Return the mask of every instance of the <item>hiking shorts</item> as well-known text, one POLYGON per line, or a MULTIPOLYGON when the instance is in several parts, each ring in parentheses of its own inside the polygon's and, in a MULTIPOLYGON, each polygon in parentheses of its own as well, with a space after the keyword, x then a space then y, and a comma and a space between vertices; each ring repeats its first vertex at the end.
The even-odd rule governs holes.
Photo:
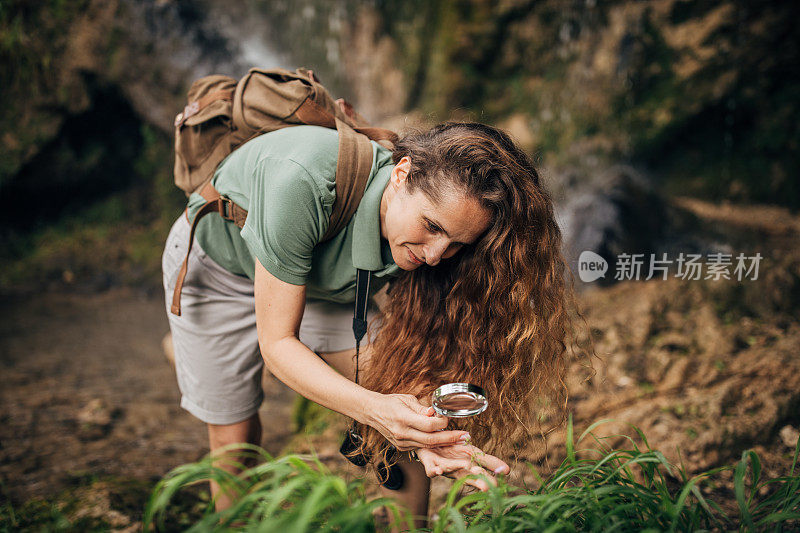
MULTIPOLYGON (((174 346, 175 366, 181 396, 181 407, 204 422, 217 425, 228 425, 248 419, 258 411, 263 399, 262 378, 263 362, 258 344, 255 313, 254 284, 248 277, 232 274, 211 259, 195 240, 188 262, 188 272, 183 286, 181 301, 182 313, 179 317, 170 312, 176 279, 187 250, 190 226, 185 215, 181 215, 173 225, 166 242, 162 263, 166 308, 174 346)), ((355 341, 352 329, 353 305, 307 299, 299 333, 299 340, 314 352, 323 353, 354 349, 355 341)))

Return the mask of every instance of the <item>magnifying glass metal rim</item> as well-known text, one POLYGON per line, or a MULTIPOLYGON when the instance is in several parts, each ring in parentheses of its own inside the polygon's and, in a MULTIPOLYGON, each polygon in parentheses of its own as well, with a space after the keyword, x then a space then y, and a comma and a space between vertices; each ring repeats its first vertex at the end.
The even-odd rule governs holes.
POLYGON ((488 402, 484 390, 479 386, 468 383, 450 383, 438 387, 434 392, 432 398, 432 405, 436 413, 442 416, 458 418, 473 416, 484 412, 488 406, 488 402), (437 405, 438 401, 447 396, 453 394, 467 394, 473 397, 476 403, 481 402, 482 404, 479 408, 451 410, 442 408, 437 405))

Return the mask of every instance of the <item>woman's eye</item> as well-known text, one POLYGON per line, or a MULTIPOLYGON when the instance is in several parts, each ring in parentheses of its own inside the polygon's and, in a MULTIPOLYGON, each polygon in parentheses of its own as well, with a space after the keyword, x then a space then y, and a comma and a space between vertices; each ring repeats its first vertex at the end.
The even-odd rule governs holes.
POLYGON ((432 232, 438 232, 439 230, 439 228, 432 224, 428 222, 427 224, 426 222, 427 229, 432 232))

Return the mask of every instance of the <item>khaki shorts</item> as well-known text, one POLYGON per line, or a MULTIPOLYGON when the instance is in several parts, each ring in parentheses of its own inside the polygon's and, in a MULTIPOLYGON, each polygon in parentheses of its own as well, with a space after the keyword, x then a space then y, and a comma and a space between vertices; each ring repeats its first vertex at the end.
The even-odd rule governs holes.
MULTIPOLYGON (((183 287, 181 300, 182 316, 176 316, 170 312, 175 281, 187 250, 190 226, 184 214, 172 226, 166 242, 162 263, 166 308, 173 340, 178 384, 182 395, 181 407, 206 423, 224 425, 246 420, 258 411, 263 399, 261 384, 263 362, 257 340, 253 281, 248 278, 230 273, 211 259, 195 241, 189 259, 188 272, 183 287)), ((323 353, 354 349, 355 343, 352 329, 353 305, 316 300, 307 300, 299 332, 299 340, 314 352, 323 353)))

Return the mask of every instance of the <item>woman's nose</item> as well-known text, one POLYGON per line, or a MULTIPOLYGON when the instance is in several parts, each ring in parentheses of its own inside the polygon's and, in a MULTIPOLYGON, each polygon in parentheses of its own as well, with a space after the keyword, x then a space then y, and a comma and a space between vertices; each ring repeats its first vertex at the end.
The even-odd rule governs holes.
POLYGON ((424 247, 423 246, 423 251, 425 254, 425 260, 428 265, 433 266, 439 263, 449 244, 447 238, 440 238, 424 247))

